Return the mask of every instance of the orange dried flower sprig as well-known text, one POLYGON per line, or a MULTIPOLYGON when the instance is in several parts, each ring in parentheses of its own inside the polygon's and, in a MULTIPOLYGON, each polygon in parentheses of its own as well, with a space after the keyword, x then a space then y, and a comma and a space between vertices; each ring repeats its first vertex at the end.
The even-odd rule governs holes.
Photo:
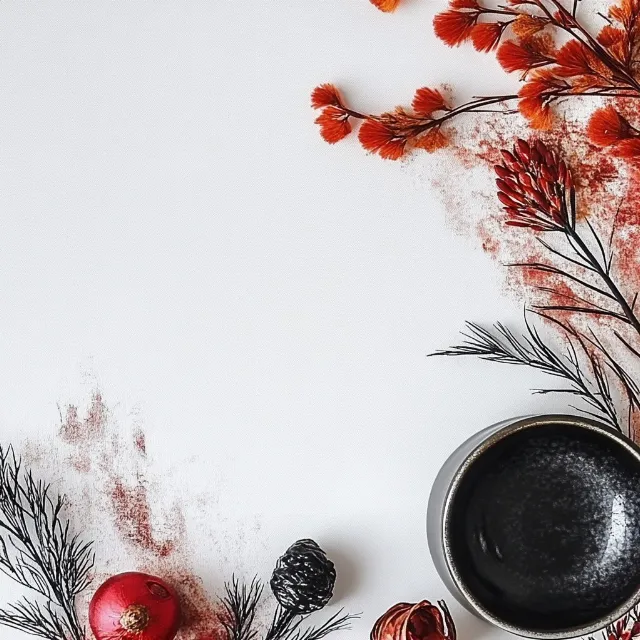
MULTIPOLYGON (((347 108, 333 85, 323 85, 314 91, 312 102, 314 107, 324 109, 317 120, 324 138, 334 144, 352 131, 350 119, 363 120, 359 138, 366 149, 388 159, 399 159, 408 149, 416 147, 432 151, 447 145, 447 136, 440 128, 445 122, 465 113, 505 110, 497 107, 517 100, 519 110, 534 129, 549 129, 553 122, 552 106, 559 100, 580 96, 593 96, 617 98, 640 98, 639 68, 635 57, 640 47, 640 0, 622 0, 610 9, 605 24, 594 37, 577 16, 578 0, 568 9, 558 0, 507 0, 507 4, 487 7, 479 0, 450 0, 449 8, 434 17, 434 28, 437 36, 449 46, 457 46, 469 40, 478 51, 496 51, 497 60, 507 72, 518 72, 523 84, 518 93, 478 98, 456 107, 446 104, 439 91, 432 88, 418 89, 411 112, 402 107, 377 115, 367 115, 347 108), (441 101, 428 111, 416 106, 419 94, 440 96, 441 101), (562 33, 570 39, 561 46, 556 46, 553 35, 562 33)), ((640 158, 640 141, 637 130, 628 123, 613 105, 596 111, 587 130, 590 140, 597 145, 611 147, 614 155, 628 159, 640 158)), ((398 2, 376 0, 373 4, 386 11, 394 9, 398 2)))
POLYGON ((408 148, 421 148, 431 152, 446 146, 448 142, 446 135, 441 129, 443 124, 463 113, 485 112, 493 105, 504 103, 508 99, 516 99, 517 95, 479 98, 454 108, 450 107, 440 91, 426 87, 417 90, 412 101, 412 111, 398 106, 394 111, 376 115, 367 115, 353 110, 346 106, 342 97, 336 87, 330 84, 324 84, 316 88, 312 94, 312 107, 321 111, 315 122, 319 125, 322 137, 332 145, 347 136, 352 130, 351 119, 363 121, 358 133, 358 138, 364 148, 386 159, 396 160, 402 157, 408 148))

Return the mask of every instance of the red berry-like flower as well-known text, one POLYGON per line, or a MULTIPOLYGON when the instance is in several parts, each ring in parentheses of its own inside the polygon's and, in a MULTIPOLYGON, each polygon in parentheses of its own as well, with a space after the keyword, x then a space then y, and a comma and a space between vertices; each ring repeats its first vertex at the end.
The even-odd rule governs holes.
POLYGON ((570 172, 564 161, 539 140, 530 144, 520 138, 512 151, 502 150, 503 162, 495 167, 497 177, 498 197, 507 214, 506 224, 512 226, 527 227, 537 231, 566 231, 575 227, 575 192, 570 172))

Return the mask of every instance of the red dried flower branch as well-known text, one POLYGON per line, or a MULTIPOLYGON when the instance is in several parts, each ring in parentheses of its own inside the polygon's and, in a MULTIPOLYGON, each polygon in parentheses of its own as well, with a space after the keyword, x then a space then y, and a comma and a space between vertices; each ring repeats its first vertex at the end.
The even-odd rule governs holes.
POLYGON ((420 148, 431 152, 448 145, 446 134, 440 129, 446 122, 464 113, 486 113, 492 106, 506 103, 517 98, 517 95, 480 97, 454 108, 450 107, 443 96, 437 89, 425 88, 418 89, 412 102, 412 111, 397 106, 394 111, 376 115, 366 115, 348 108, 334 85, 325 84, 316 88, 312 94, 312 104, 313 108, 322 110, 315 122, 320 125, 322 137, 329 143, 335 143, 348 135, 352 129, 350 119, 361 120, 362 124, 358 133, 358 138, 365 149, 379 155, 383 158, 396 160, 402 157, 408 148, 420 148))
MULTIPOLYGON (((507 4, 488 7, 479 0, 450 0, 449 9, 434 16, 434 31, 448 46, 457 46, 469 40, 478 51, 496 51, 497 59, 507 72, 519 72, 523 85, 517 94, 479 98, 454 108, 444 104, 428 113, 411 112, 401 107, 379 115, 365 115, 347 108, 340 98, 326 104, 313 101, 314 108, 324 108, 317 120, 324 138, 333 144, 351 132, 350 118, 364 121, 358 138, 366 149, 389 159, 399 159, 410 148, 423 148, 431 152, 448 144, 446 134, 439 129, 444 122, 466 113, 492 111, 486 108, 518 100, 518 109, 534 129, 549 129, 553 123, 552 105, 560 100, 580 96, 593 96, 619 98, 640 98, 640 85, 636 56, 640 47, 640 0, 624 0, 610 9, 607 22, 596 36, 592 35, 577 17, 577 0, 569 11, 559 0, 507 0, 507 4), (555 46, 553 34, 561 33, 571 38, 559 48, 555 46)), ((627 122, 615 107, 609 106, 606 111, 597 111, 586 132, 594 144, 611 147, 616 156, 627 159, 640 158, 638 131, 627 122)), ((398 0, 372 0, 381 10, 390 11, 397 6, 398 0)))
POLYGON ((568 253, 564 253, 540 239, 542 245, 555 256, 576 267, 598 282, 591 282, 565 269, 546 263, 532 262, 518 263, 510 265, 558 275, 587 290, 588 294, 595 294, 606 302, 600 303, 576 294, 566 295, 567 304, 542 305, 535 308, 544 311, 562 311, 612 317, 631 326, 640 336, 640 321, 634 311, 636 299, 629 302, 612 276, 612 254, 608 253, 588 219, 586 224, 596 245, 598 254, 591 248, 588 241, 579 230, 576 223, 576 193, 571 173, 564 160, 539 140, 530 144, 523 140, 518 140, 512 151, 502 150, 503 163, 495 166, 497 193, 507 215, 506 225, 525 227, 538 232, 561 232, 566 240, 568 253), (615 305, 615 309, 604 305, 615 305))
POLYGON ((397 7, 400 1, 401 0, 370 0, 371 3, 379 9, 384 12, 393 12, 397 7))

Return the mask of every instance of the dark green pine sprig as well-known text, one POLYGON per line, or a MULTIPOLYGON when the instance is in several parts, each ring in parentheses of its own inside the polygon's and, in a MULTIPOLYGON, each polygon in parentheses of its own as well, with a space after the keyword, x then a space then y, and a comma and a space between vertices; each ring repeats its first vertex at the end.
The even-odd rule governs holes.
POLYGON ((0 448, 0 570, 20 585, 33 592, 37 598, 26 598, 0 609, 0 624, 49 640, 85 640, 85 630, 79 619, 75 604, 76 597, 89 586, 94 562, 92 545, 71 532, 69 521, 63 516, 64 498, 54 493, 49 485, 35 479, 29 471, 23 468, 12 447, 0 448))
MULTIPOLYGON (((335 631, 350 628, 350 621, 360 616, 346 613, 341 609, 320 625, 302 628, 302 624, 310 614, 323 608, 332 596, 336 577, 334 565, 318 545, 313 540, 300 540, 293 544, 278 561, 270 581, 272 591, 278 603, 264 640, 320 640, 335 631)), ((253 625, 263 591, 263 584, 255 577, 249 585, 240 582, 234 577, 231 582, 225 585, 225 595, 223 602, 225 612, 221 620, 227 632, 228 640, 254 640, 257 635, 253 625)))

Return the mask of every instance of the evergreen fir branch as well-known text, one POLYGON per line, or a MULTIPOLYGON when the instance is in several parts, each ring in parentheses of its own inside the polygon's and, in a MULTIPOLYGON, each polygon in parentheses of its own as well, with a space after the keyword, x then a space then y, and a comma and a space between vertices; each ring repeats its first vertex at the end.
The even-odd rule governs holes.
POLYGON ((349 629, 351 621, 361 616, 354 614, 348 614, 344 613, 344 609, 341 609, 319 626, 311 626, 302 632, 298 631, 292 636, 289 636, 291 640, 320 640, 329 634, 335 631, 349 629))
POLYGON ((273 616, 272 622, 265 637, 265 640, 287 640, 296 632, 305 617, 297 614, 294 611, 286 609, 278 604, 273 616))
POLYGON ((257 633, 253 628, 257 607, 263 592, 263 583, 255 576, 249 585, 244 583, 240 584, 234 574, 230 583, 224 583, 225 595, 222 601, 224 611, 223 615, 218 616, 226 631, 228 640, 254 640, 257 633))
POLYGON ((12 447, 0 448, 0 570, 20 585, 33 591, 44 599, 43 603, 26 599, 0 611, 0 624, 51 640, 85 640, 85 631, 79 620, 74 600, 90 583, 94 560, 91 543, 86 543, 70 532, 70 523, 63 517, 64 497, 54 494, 49 485, 35 479, 29 471, 24 470, 12 447))
POLYGON ((545 343, 534 326, 525 318, 527 334, 518 337, 501 323, 496 323, 491 331, 473 323, 467 323, 467 331, 463 334, 466 339, 459 345, 446 350, 438 351, 431 355, 450 356, 475 356, 488 361, 531 367, 566 382, 569 387, 560 389, 550 388, 537 390, 538 393, 569 393, 579 398, 586 404, 587 408, 576 407, 579 411, 598 418, 617 430, 622 430, 620 421, 612 395, 606 371, 600 358, 580 341, 577 332, 569 330, 566 352, 559 354, 545 343), (591 371, 590 376, 585 373, 572 338, 578 342, 585 355, 591 371))

